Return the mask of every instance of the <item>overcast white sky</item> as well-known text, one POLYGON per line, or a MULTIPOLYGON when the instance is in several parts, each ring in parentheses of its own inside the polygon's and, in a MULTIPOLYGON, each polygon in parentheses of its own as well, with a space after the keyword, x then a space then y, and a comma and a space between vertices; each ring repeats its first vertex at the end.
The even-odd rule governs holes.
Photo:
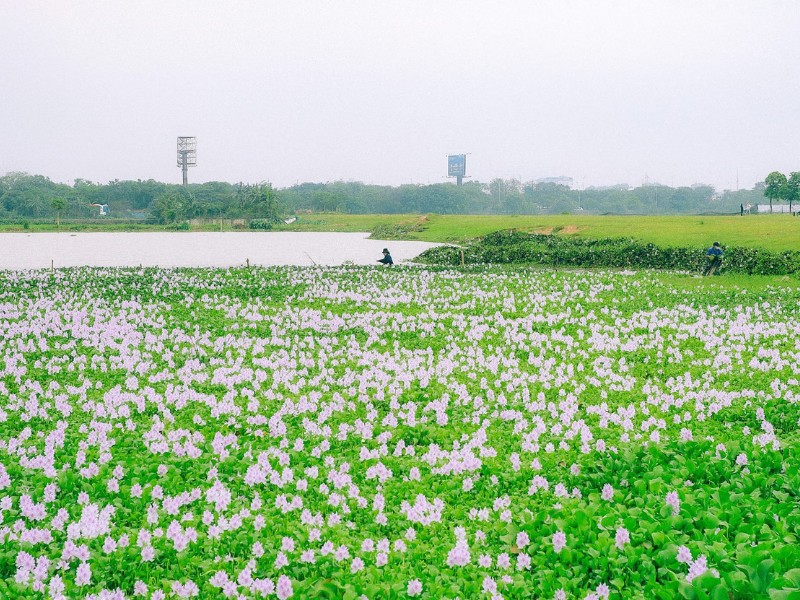
POLYGON ((279 188, 306 181, 356 180, 377 184, 445 182, 447 154, 468 153, 467 170, 476 179, 572 176, 578 187, 649 181, 678 186, 702 181, 729 190, 748 188, 774 170, 800 171, 800 2, 756 0, 550 0, 375 0, 153 1, 0 0, 0 173, 21 170, 69 183, 75 180, 152 179, 180 183, 181 174, 175 163, 177 135, 198 136, 198 166, 189 172, 190 181, 270 181, 279 188))

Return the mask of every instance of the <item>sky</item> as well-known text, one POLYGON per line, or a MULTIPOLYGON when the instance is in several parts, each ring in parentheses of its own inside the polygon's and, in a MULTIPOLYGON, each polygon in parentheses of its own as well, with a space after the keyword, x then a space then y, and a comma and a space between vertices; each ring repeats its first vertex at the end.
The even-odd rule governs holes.
POLYGON ((304 182, 355 181, 385 185, 446 183, 448 154, 467 154, 467 174, 483 183, 497 177, 526 181, 555 176, 573 177, 575 187, 656 182, 672 186, 708 183, 720 190, 750 188, 772 171, 800 172, 800 3, 795 0, 259 0, 139 0, 128 2, 69 0, 0 0, 0 175, 14 170, 44 175, 58 182, 152 179, 180 184, 181 172, 176 163, 176 137, 197 136, 198 166, 189 170, 189 181, 270 182, 278 188, 304 182))

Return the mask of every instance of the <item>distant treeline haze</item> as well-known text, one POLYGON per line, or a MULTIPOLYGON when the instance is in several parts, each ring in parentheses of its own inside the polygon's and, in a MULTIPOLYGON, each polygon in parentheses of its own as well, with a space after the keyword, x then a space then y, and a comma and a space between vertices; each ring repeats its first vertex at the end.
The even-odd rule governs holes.
POLYGON ((193 218, 243 218, 276 220, 300 211, 355 213, 520 214, 557 214, 580 211, 592 214, 663 214, 738 213, 741 205, 764 203, 764 183, 758 184, 751 190, 717 192, 707 184, 674 188, 657 184, 631 188, 625 185, 578 190, 554 183, 523 183, 517 180, 495 179, 488 183, 471 181, 459 187, 451 183, 391 186, 370 185, 358 182, 305 183, 277 190, 267 183, 253 184, 214 182, 184 186, 151 180, 123 181, 116 180, 103 184, 78 179, 71 185, 56 183, 44 176, 13 172, 0 177, 0 219, 6 221, 52 219, 70 220, 98 218, 99 208, 91 205, 109 205, 110 218, 150 220, 161 223, 171 223, 193 218))

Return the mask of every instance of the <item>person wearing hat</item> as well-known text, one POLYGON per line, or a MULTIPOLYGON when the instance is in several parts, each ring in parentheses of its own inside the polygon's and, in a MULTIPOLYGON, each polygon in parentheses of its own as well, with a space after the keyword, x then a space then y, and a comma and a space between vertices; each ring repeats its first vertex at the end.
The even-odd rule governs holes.
POLYGON ((720 243, 715 241, 705 254, 707 259, 707 265, 704 271, 703 275, 708 276, 712 275, 719 270, 722 263, 723 253, 720 243))
POLYGON ((393 265, 393 260, 389 251, 387 248, 384 248, 382 252, 384 257, 380 259, 379 258, 377 262, 387 265, 393 265))

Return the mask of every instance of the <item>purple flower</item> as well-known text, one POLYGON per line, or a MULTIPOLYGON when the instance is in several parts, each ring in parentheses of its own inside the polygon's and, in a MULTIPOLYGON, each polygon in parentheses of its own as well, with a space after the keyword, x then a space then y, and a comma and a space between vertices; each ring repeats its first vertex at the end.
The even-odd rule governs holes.
POLYGON ((455 546, 449 551, 446 562, 448 566, 452 567, 455 566, 464 566, 469 564, 471 558, 468 545, 466 541, 462 539, 458 539, 455 546))
POLYGON ((277 581, 276 592, 277 597, 281 600, 285 600, 293 595, 292 583, 290 578, 285 575, 281 575, 277 581))
POLYGON ((91 578, 91 569, 89 563, 83 562, 77 567, 76 577, 75 581, 76 585, 80 586, 89 585, 91 578))
POLYGON ((629 533, 627 529, 623 527, 619 527, 616 531, 615 537, 615 541, 616 547, 620 550, 624 549, 624 545, 630 543, 630 537, 629 533))
POLYGON ((361 558, 357 557, 352 560, 351 565, 351 573, 355 573, 359 572, 364 569, 364 562, 361 558))
POLYGON ((703 574, 707 571, 707 561, 705 556, 701 555, 695 560, 690 563, 689 570, 687 574, 687 582, 691 582, 694 578, 699 576, 703 574))
POLYGON ((689 564, 693 560, 691 552, 686 546, 679 546, 677 554, 677 561, 681 563, 689 564))
POLYGON ((552 539, 553 548, 556 553, 559 553, 566 547, 567 541, 565 533, 562 531, 558 531, 553 534, 552 539))
POLYGON ((674 517, 678 514, 680 506, 680 501, 678 495, 676 491, 672 491, 667 493, 666 498, 666 504, 672 508, 672 513, 674 517))
POLYGON ((602 499, 606 501, 610 501, 613 499, 614 489, 610 484, 607 483, 603 486, 601 495, 602 499))
POLYGON ((417 578, 408 582, 407 591, 408 596, 412 597, 420 595, 422 593, 423 585, 417 578))

